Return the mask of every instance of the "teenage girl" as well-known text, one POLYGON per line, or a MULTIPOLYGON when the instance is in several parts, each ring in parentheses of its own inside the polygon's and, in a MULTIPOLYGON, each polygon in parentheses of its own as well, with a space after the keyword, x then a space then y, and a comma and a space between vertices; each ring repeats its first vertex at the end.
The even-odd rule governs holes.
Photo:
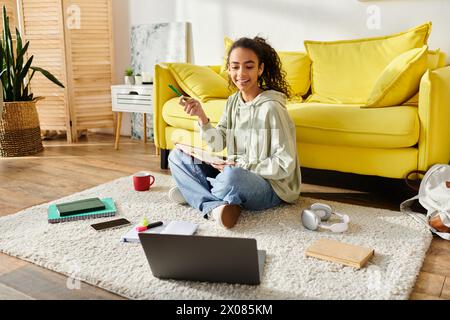
POLYGON ((284 202, 293 203, 300 196, 301 174, 297 153, 295 127, 286 110, 286 99, 289 95, 289 87, 286 82, 279 57, 276 52, 263 38, 241 38, 234 42, 228 53, 227 64, 230 86, 237 87, 237 92, 228 98, 223 114, 216 128, 212 126, 199 101, 192 98, 179 98, 185 112, 192 116, 197 116, 201 135, 214 152, 222 151, 226 146, 228 155, 226 165, 211 165, 201 162, 175 148, 169 155, 169 166, 177 186, 170 190, 169 197, 179 203, 187 203, 202 212, 205 218, 212 218, 224 228, 232 228, 238 220, 241 213, 241 208, 248 210, 264 210, 278 205, 284 202))

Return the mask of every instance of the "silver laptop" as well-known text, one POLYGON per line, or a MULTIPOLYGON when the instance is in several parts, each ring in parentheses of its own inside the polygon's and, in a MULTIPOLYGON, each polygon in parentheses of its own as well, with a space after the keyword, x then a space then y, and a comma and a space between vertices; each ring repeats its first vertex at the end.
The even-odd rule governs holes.
POLYGON ((256 239, 200 236, 194 235, 151 234, 139 233, 139 238, 144 250, 152 272, 155 277, 169 279, 247 284, 255 285, 260 284, 266 254, 264 250, 257 250, 256 239))

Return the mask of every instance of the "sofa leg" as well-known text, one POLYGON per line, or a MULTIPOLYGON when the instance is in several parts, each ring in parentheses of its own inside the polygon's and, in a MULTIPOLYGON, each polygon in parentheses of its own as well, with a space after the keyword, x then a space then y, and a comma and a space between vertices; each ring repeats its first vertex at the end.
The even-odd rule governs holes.
POLYGON ((168 169, 168 158, 170 151, 171 150, 164 149, 160 149, 160 163, 161 169, 168 169))

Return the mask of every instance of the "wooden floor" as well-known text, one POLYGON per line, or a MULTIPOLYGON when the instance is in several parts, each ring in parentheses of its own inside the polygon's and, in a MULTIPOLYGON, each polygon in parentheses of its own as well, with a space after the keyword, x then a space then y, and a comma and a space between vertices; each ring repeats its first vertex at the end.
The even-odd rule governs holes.
MULTIPOLYGON (((84 137, 78 144, 69 144, 63 140, 58 140, 45 142, 45 151, 37 156, 18 158, 0 158, 0 216, 9 215, 26 208, 60 198, 141 170, 157 171, 166 175, 170 172, 159 169, 159 156, 155 155, 154 144, 145 144, 125 138, 121 139, 119 151, 114 150, 114 136, 89 133, 88 137, 84 137)), ((80 289, 69 289, 67 277, 32 264, 0 253, 0 299, 123 299, 117 295, 82 282, 80 289)), ((310 170, 301 171, 304 177, 303 195, 320 199, 338 201, 376 207, 397 209, 400 200, 395 191, 400 189, 394 185, 391 190, 379 185, 379 182, 367 183, 371 179, 363 179, 359 176, 346 175, 310 170), (354 188, 356 184, 358 191, 343 188, 354 188), (308 184, 312 181, 323 185, 308 184)), ((450 242, 434 238, 410 299, 450 299, 450 242)))

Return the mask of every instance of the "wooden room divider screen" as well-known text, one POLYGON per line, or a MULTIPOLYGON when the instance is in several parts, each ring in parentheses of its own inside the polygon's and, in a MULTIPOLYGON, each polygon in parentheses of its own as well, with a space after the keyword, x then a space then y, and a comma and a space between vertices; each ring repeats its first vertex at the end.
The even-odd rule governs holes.
POLYGON ((35 74, 31 84, 34 95, 46 97, 37 106, 42 130, 66 130, 68 142, 77 141, 77 131, 95 128, 114 128, 114 121, 111 104, 111 87, 114 77, 113 71, 114 65, 112 26, 112 13, 111 0, 2 0, 0 4, 6 3, 12 13, 16 12, 17 19, 16 23, 19 27, 24 39, 30 41, 29 54, 34 56, 33 65, 46 69, 54 75, 65 85, 65 89, 59 88, 39 74, 35 74))

